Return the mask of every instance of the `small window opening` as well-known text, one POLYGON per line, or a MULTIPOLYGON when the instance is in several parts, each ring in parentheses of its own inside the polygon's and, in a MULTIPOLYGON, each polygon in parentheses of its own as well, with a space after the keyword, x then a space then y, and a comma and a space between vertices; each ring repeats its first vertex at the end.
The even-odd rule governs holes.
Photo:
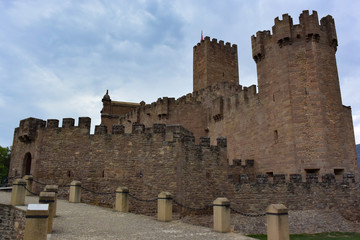
POLYGON ((103 169, 102 174, 103 179, 105 176, 105 171, 103 169))
POLYGON ((222 75, 223 75, 224 78, 224 71, 222 75))
POLYGON ((275 102, 275 94, 273 94, 273 102, 275 102))
POLYGON ((265 173, 269 176, 268 177, 272 178, 273 176, 273 172, 267 172, 265 173))
POLYGON ((71 171, 69 169, 67 172, 67 176, 70 177, 71 177, 71 171))
POLYGON ((334 169, 334 174, 337 175, 343 175, 344 173, 344 169, 334 169))
POLYGON ((275 144, 278 143, 278 132, 276 129, 274 132, 274 142, 275 144))
POLYGON ((319 169, 305 169, 305 171, 308 175, 308 173, 313 173, 318 174, 319 173, 319 169))

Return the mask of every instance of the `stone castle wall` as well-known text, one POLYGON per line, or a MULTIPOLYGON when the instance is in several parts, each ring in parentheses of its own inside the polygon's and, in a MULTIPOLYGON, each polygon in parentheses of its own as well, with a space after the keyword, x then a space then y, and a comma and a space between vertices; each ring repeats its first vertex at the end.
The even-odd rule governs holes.
MULTIPOLYGON (((16 150, 12 154, 10 177, 22 177, 25 156, 30 153, 32 157, 31 173, 37 181, 49 184, 67 185, 73 180, 81 181, 83 187, 92 191, 83 190, 83 202, 109 206, 113 206, 115 194, 98 195, 90 191, 106 193, 115 191, 118 186, 129 187, 130 193, 141 199, 154 199, 161 191, 171 191, 175 200, 187 206, 197 208, 211 205, 213 200, 222 196, 229 198, 235 209, 249 213, 262 213, 270 203, 282 203, 294 210, 323 209, 332 209, 337 210, 348 219, 360 220, 359 208, 354 208, 360 196, 359 184, 355 184, 354 175, 345 175, 344 179, 337 182, 333 174, 321 176, 309 174, 305 180, 298 174, 288 176, 282 175, 275 175, 271 178, 266 175, 257 175, 254 170, 254 160, 234 160, 232 165, 228 165, 226 139, 218 138, 216 146, 212 146, 208 137, 201 138, 199 144, 195 144, 193 134, 179 125, 154 124, 152 128, 146 128, 142 125, 133 125, 132 134, 124 133, 124 126, 115 126, 113 130, 114 134, 107 134, 107 128, 97 125, 94 135, 89 134, 89 118, 79 118, 79 126, 74 126, 74 119, 63 119, 63 127, 58 127, 59 120, 44 121, 30 118, 22 121, 19 128, 15 129, 14 144, 16 150), (30 133, 35 130, 32 140, 24 141, 30 133)), ((130 205, 131 211, 151 215, 156 212, 156 202, 148 202, 136 201, 132 199, 130 205)), ((44 186, 34 183, 33 191, 39 192, 44 186)), ((62 188, 61 195, 66 198, 68 192, 62 188)), ((177 206, 174 211, 181 211, 177 206)))
POLYGON ((22 239, 24 238, 25 222, 25 211, 18 208, 10 205, 0 204, 0 240, 13 240, 22 239))

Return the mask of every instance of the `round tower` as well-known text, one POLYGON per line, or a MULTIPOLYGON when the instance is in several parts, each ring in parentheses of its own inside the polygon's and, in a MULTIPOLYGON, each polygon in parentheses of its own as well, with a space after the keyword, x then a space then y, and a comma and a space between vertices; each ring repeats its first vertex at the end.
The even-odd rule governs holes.
POLYGON ((275 18, 275 24, 272 28, 272 34, 268 31, 257 32, 256 36, 252 36, 252 47, 253 57, 257 65, 257 70, 260 100, 266 112, 269 122, 265 131, 269 131, 268 140, 274 139, 275 144, 268 145, 271 156, 278 156, 273 164, 278 165, 281 169, 290 166, 290 172, 297 173, 334 173, 338 175, 348 172, 357 172, 355 145, 350 109, 342 105, 336 61, 337 39, 334 20, 330 15, 322 18, 319 25, 317 12, 303 11, 299 18, 299 24, 294 25, 291 17, 287 14, 282 15, 282 20, 275 18))

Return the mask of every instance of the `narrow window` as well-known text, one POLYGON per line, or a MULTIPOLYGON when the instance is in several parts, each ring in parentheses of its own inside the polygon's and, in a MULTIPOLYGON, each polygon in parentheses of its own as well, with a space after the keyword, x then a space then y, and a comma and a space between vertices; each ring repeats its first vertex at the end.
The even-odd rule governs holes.
POLYGON ((69 169, 67 172, 67 176, 70 177, 71 177, 71 171, 69 169))
POLYGON ((32 160, 31 153, 29 152, 25 154, 23 162, 23 168, 22 175, 30 175, 31 171, 31 164, 32 160))
POLYGON ((273 94, 273 102, 275 102, 275 94, 273 94))
POLYGON ((276 129, 274 132, 274 142, 275 144, 278 143, 278 132, 276 129))

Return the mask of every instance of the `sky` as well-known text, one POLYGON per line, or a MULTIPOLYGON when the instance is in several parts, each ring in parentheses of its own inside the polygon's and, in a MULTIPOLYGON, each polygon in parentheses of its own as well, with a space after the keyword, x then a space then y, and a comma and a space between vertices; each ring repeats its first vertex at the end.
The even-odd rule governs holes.
POLYGON ((13 132, 21 119, 32 117, 44 119, 59 119, 71 117, 77 121, 78 117, 88 116, 92 118, 92 131, 100 122, 101 99, 108 88, 112 100, 132 102, 154 102, 160 97, 180 97, 192 91, 192 61, 193 48, 200 40, 201 29, 208 36, 238 45, 239 69, 239 81, 242 86, 257 84, 256 67, 251 51, 251 36, 262 30, 271 30, 276 17, 288 12, 293 17, 294 25, 299 23, 298 17, 303 10, 316 10, 320 19, 330 14, 334 17, 339 45, 336 53, 343 104, 352 107, 356 144, 360 143, 360 54, 360 1, 346 0, 304 0, 300 1, 276 0, 225 0, 221 1, 205 0, 126 0, 10 0, 0 0, 0 146, 12 146, 13 132))

